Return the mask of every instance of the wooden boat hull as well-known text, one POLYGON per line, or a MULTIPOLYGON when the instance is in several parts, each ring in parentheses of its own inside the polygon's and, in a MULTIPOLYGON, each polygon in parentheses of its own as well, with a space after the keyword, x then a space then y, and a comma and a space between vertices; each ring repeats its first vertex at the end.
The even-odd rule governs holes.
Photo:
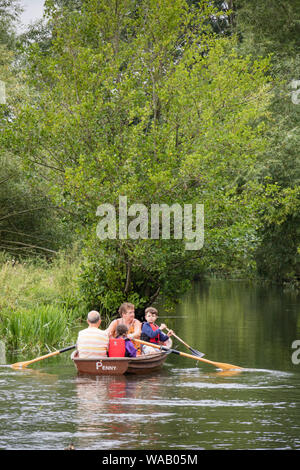
POLYGON ((122 375, 126 373, 131 374, 147 374, 159 370, 165 361, 169 353, 159 351, 158 353, 143 355, 133 358, 122 357, 120 358, 107 357, 97 358, 79 358, 76 354, 76 352, 71 355, 71 357, 77 369, 78 373, 92 375, 122 375))
POLYGON ((154 371, 159 370, 165 361, 169 353, 167 352, 158 352, 158 353, 141 356, 134 358, 130 358, 128 366, 126 373, 137 374, 142 374, 149 373, 154 371))

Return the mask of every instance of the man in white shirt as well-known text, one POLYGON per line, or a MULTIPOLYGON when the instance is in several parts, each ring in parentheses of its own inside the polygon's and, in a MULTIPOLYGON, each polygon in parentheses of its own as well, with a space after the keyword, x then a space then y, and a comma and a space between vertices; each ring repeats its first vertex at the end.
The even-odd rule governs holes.
POLYGON ((104 331, 99 329, 101 322, 101 318, 99 312, 95 311, 89 311, 87 318, 88 328, 85 329, 79 332, 77 341, 76 345, 78 353, 80 358, 96 357, 103 356, 107 356, 107 352, 109 343, 109 339, 108 334, 104 331))

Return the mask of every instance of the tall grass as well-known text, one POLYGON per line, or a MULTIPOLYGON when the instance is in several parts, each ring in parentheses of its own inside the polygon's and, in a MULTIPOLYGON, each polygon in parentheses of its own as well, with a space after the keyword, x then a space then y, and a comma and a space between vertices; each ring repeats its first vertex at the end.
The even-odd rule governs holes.
POLYGON ((64 346, 75 343, 77 334, 76 330, 78 326, 78 312, 68 309, 59 309, 54 306, 38 306, 33 310, 5 311, 1 313, 0 330, 0 337, 5 341, 6 349, 11 352, 21 352, 28 351, 38 353, 47 350, 59 349, 64 346))
POLYGON ((9 309, 14 310, 22 308, 29 309, 34 308, 37 304, 48 305, 57 305, 68 308, 80 308, 80 297, 77 285, 77 278, 80 267, 80 262, 64 254, 60 254, 53 262, 49 263, 44 260, 30 260, 22 263, 11 259, 5 260, 0 254, 0 313, 2 309, 9 309))
POLYGON ((72 343, 75 339, 75 331, 79 324, 80 319, 85 318, 87 313, 84 303, 80 297, 77 285, 77 278, 80 267, 80 261, 77 256, 62 254, 50 263, 44 260, 36 260, 20 262, 7 258, 2 254, 0 260, 0 340, 5 341, 6 349, 12 352, 29 351, 38 353, 47 349, 59 348, 72 343))

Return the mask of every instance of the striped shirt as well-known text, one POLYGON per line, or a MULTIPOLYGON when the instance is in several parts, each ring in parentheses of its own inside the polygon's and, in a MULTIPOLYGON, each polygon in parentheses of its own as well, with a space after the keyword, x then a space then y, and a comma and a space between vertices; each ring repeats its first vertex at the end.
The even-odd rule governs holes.
POLYGON ((103 356, 107 355, 108 346, 109 342, 109 338, 106 332, 99 329, 95 327, 89 327, 79 332, 77 342, 77 348, 80 358, 94 357, 103 356))

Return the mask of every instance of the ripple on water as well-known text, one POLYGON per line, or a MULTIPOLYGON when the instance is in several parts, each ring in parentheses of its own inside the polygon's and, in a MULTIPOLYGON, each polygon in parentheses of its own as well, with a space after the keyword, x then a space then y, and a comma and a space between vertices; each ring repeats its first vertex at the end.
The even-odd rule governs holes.
POLYGON ((219 383, 199 382, 189 382, 181 384, 180 383, 180 387, 186 388, 187 387, 202 389, 237 389, 241 390, 242 389, 246 390, 265 389, 276 389, 291 388, 295 387, 292 385, 284 385, 286 384, 280 385, 262 385, 258 384, 256 385, 236 383, 219 383))
MULTIPOLYGON (((262 407, 266 406, 277 407, 283 407, 290 406, 290 404, 285 402, 266 402, 258 400, 249 401, 245 400, 229 400, 207 399, 199 399, 195 400, 183 399, 178 399, 166 400, 160 399, 159 401, 155 400, 150 400, 136 399, 130 399, 122 398, 122 404, 132 405, 137 406, 150 406, 152 405, 158 407, 160 406, 165 407, 262 407)), ((111 401, 110 404, 120 404, 120 400, 116 401, 111 401)))

